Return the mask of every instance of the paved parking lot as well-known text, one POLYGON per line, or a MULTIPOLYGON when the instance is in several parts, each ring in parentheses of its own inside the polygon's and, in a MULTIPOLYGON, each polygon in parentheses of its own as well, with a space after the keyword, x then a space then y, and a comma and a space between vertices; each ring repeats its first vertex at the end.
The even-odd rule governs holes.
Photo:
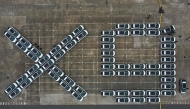
MULTIPOLYGON (((148 0, 77 0, 36 0, 32 1, 14 0, 0 0, 0 31, 1 35, 0 46, 0 63, 1 67, 0 71, 2 75, 0 78, 0 103, 3 104, 117 104, 115 101, 115 97, 102 97, 99 92, 104 89, 130 89, 160 89, 160 77, 101 77, 100 74, 100 37, 100 31, 113 29, 115 28, 115 24, 123 22, 128 23, 135 23, 140 22, 144 23, 155 22, 159 22, 159 15, 158 11, 159 5, 158 1, 148 0), (33 82, 27 89, 17 96, 14 100, 10 100, 4 93, 4 89, 34 64, 27 56, 6 38, 4 37, 3 32, 11 25, 20 31, 22 35, 32 43, 37 43, 41 49, 42 53, 47 54, 51 49, 76 28, 79 24, 82 24, 88 32, 88 36, 84 39, 56 63, 56 65, 60 68, 78 84, 82 86, 89 94, 82 103, 78 101, 67 92, 45 72, 41 77, 33 82), (147 15, 151 13, 153 15, 147 20, 147 15)), ((165 12, 162 18, 162 23, 161 28, 165 28, 172 24, 176 27, 176 32, 175 36, 178 42, 177 43, 176 53, 177 63, 176 74, 177 81, 182 77, 188 81, 190 80, 189 67, 190 58, 189 49, 190 41, 185 40, 189 34, 188 28, 190 24, 188 20, 190 16, 189 11, 190 6, 187 5, 188 0, 179 1, 181 0, 163 0, 163 8, 165 12), (181 38, 177 37, 181 34, 181 38)), ((159 37, 116 37, 115 45, 116 59, 116 63, 159 63, 160 56, 159 54, 160 46, 159 37)), ((160 97, 163 104, 190 104, 189 90, 184 96, 179 93, 178 82, 175 82, 177 86, 176 91, 177 93, 175 97, 160 97)))

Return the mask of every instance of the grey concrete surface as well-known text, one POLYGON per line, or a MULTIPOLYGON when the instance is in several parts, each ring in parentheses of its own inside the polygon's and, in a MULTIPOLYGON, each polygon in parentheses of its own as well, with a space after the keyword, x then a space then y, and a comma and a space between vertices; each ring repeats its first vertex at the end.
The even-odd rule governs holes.
MULTIPOLYGON (((106 0, 80 0, 34 0, 30 1, 22 0, 0 0, 0 34, 0 49, 1 67, 0 71, 2 75, 0 78, 0 105, 22 105, 26 104, 35 105, 59 105, 63 104, 72 105, 81 104, 79 105, 90 104, 96 105, 99 104, 115 104, 115 97, 102 97, 99 92, 104 89, 130 89, 159 89, 160 81, 159 82, 160 77, 100 77, 100 31, 105 30, 114 29, 115 24, 124 22, 127 23, 135 23, 140 22, 144 23, 155 22, 159 22, 159 15, 158 11, 159 5, 158 1, 148 0, 106 0), (81 23, 90 34, 55 64, 58 66, 78 84, 85 88, 89 94, 87 98, 85 98, 83 102, 79 102, 61 87, 44 71, 44 74, 13 100, 10 100, 4 93, 4 89, 34 64, 29 58, 14 45, 11 45, 9 41, 4 37, 3 32, 11 25, 13 26, 21 32, 23 36, 33 43, 38 43, 41 48, 43 53, 46 54, 67 35, 81 23), (151 19, 146 19, 148 14, 152 13, 151 19)), ((177 65, 176 69, 177 73, 176 77, 178 81, 181 77, 190 81, 189 67, 188 69, 190 57, 189 50, 190 41, 185 39, 189 37, 189 32, 188 28, 190 24, 189 19, 190 15, 189 10, 190 7, 187 4, 188 0, 162 0, 162 5, 165 12, 162 17, 162 21, 161 28, 165 28, 172 24, 176 27, 176 34, 174 35, 178 41, 176 51, 177 65), (181 35, 181 38, 177 37, 181 35), (184 58, 185 55, 188 58, 184 58)), ((160 58, 159 53, 159 37, 116 37, 115 48, 116 56, 116 63, 158 63, 160 58)), ((190 104, 189 90, 184 96, 178 92, 178 83, 176 82, 177 86, 176 90, 178 94, 174 97, 161 97, 162 104, 190 104)))
MULTIPOLYGON (((160 108, 159 105, 96 105, 98 106, 92 105, 79 105, 81 106, 74 105, 76 106, 72 105, 65 105, 67 106, 61 105, 63 106, 59 105, 53 105, 49 106, 49 105, 38 106, 32 105, 34 106, 0 106, 0 109, 10 109, 14 108, 15 109, 27 109, 25 108, 32 109, 34 108, 39 109, 53 109, 51 108, 58 109, 82 109, 86 108, 91 109, 115 109, 117 108, 124 109, 128 108, 133 109, 158 109, 160 108)), ((162 109, 180 109, 178 108, 185 109, 189 109, 189 105, 162 105, 162 109)))

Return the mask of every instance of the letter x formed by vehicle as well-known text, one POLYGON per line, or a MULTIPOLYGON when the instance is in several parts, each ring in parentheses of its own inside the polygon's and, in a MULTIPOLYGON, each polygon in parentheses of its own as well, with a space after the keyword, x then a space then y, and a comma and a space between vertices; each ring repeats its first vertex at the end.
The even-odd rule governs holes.
MULTIPOLYGON (((50 68, 52 68, 50 67, 54 65, 52 64, 49 68, 43 71, 43 72, 49 69, 50 68)), ((67 43, 68 45, 73 39, 67 43)), ((83 30, 79 32, 85 31, 83 30)), ((42 67, 41 64, 40 67, 42 67)), ((86 37, 85 35, 84 37, 86 37)), ((43 56, 45 56, 44 54, 43 56)), ((18 40, 19 40, 19 39, 18 38, 18 40)), ((82 40, 82 39, 81 38, 81 40, 82 40)), ((33 45, 32 46, 33 48, 33 45)), ((62 46, 62 48, 63 48, 63 47, 62 46)), ((71 49, 72 49, 72 48, 71 47, 71 49)), ((67 52, 67 51, 66 50, 66 52, 67 52)), ((51 59, 51 58, 50 57, 50 59, 51 59)), ((38 67, 38 69, 39 69, 39 68, 38 67)), ((36 69, 36 71, 37 71, 37 70, 36 69)), ((63 71, 62 70, 62 72, 63 72, 63 71)), ((17 87, 16 86, 16 88, 17 88, 17 87)))

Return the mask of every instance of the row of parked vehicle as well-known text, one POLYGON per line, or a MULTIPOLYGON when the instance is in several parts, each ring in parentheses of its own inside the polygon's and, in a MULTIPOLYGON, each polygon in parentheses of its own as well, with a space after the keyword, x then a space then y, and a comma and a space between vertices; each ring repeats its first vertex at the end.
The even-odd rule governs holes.
MULTIPOLYGON (((112 42, 115 40, 111 40, 115 38, 108 38, 111 39, 106 41, 102 44, 101 45, 101 49, 107 49, 108 50, 115 49, 115 44, 112 42)), ((174 43, 161 43, 161 49, 164 50, 171 50, 176 48, 176 44, 174 43)), ((106 39, 104 38, 102 38, 102 40, 106 39)), ((102 41, 102 42, 103 42, 104 41, 102 41)))
MULTIPOLYGON (((81 25, 80 25, 72 32, 72 36, 70 35, 63 39, 60 44, 56 46, 51 50, 49 54, 44 55, 36 48, 34 46, 33 48, 31 43, 23 37, 21 35, 17 30, 12 27, 10 27, 9 26, 8 31, 6 31, 4 35, 19 47, 24 52, 35 62, 39 62, 38 63, 32 66, 29 70, 16 80, 16 82, 7 87, 7 88, 5 91, 6 94, 12 99, 16 97, 19 93, 29 85, 43 73, 44 71, 49 69, 55 62, 56 61, 62 57, 65 53, 64 51, 68 51, 73 47, 89 33, 83 29, 85 28, 81 25), (66 50, 60 48, 60 46, 63 47, 65 47, 66 50), (72 38, 74 37, 75 39, 72 38)), ((51 69, 55 69, 51 71, 48 74, 57 81, 60 81, 60 77, 64 75, 64 73, 56 66, 55 66, 51 69), (54 72, 54 73, 51 72, 55 71, 54 72)), ((81 96, 82 96, 80 92, 79 94, 77 91, 81 91, 81 90, 80 86, 78 86, 72 91, 76 92, 72 94, 72 95, 76 95, 76 93, 81 96)), ((65 76, 64 80, 68 82, 70 80, 68 76, 65 76)), ((60 82, 60 84, 64 84, 62 83, 60 82)), ((68 91, 70 89, 69 87, 68 91)))
MULTIPOLYGON (((160 39, 161 43, 161 47, 162 51, 161 49, 161 54, 166 54, 165 56, 168 56, 166 57, 161 57, 161 60, 159 60, 163 63, 167 63, 168 62, 172 63, 176 61, 176 58, 174 57, 175 55, 176 54, 174 49, 176 48, 176 44, 174 42, 176 41, 175 37, 171 36, 167 36, 169 37, 161 37, 160 39)), ((162 56, 164 55, 162 55, 160 55, 162 56)))
MULTIPOLYGON (((114 57, 115 55, 115 51, 111 49, 107 49, 109 50, 105 50, 101 51, 101 57, 114 57)), ((175 56, 176 54, 175 50, 170 49, 172 50, 167 49, 163 49, 165 50, 161 50, 160 53, 161 56, 175 56)), ((110 47, 110 46, 109 45, 109 47, 110 47)))
MULTIPOLYGON (((110 63, 114 63, 115 61, 115 57, 114 59, 115 52, 113 51, 115 48, 115 43, 114 45, 115 39, 114 37, 106 36, 102 36, 101 39, 101 51, 102 49, 101 53, 103 53, 102 56, 101 60, 102 64, 105 63, 109 62, 110 63), (108 53, 111 52, 107 50, 112 50, 112 53, 108 53)), ((111 71, 108 72, 110 76, 111 75, 116 75, 113 73, 115 73, 113 69, 108 69, 111 71)), ((101 75, 105 73, 107 74, 107 73, 104 68, 103 70, 102 68, 101 75)))
POLYGON ((159 36, 160 35, 160 31, 158 30, 145 30, 147 31, 143 30, 139 29, 140 30, 129 30, 131 31, 127 30, 115 30, 117 31, 111 30, 105 30, 101 31, 101 36, 113 36, 111 37, 116 36, 159 36))
POLYGON ((39 60, 43 55, 39 50, 35 47, 25 38, 20 34, 17 30, 10 26, 9 28, 8 26, 8 30, 4 32, 4 34, 8 39, 14 43, 15 43, 15 45, 25 53, 27 53, 25 54, 35 62, 38 62, 39 60))
POLYGON ((102 96, 115 96, 119 97, 132 96, 174 96, 176 95, 176 91, 174 90, 160 90, 162 91, 158 90, 115 90, 117 91, 111 90, 102 90, 101 93, 102 96))
POLYGON ((167 89, 169 90, 162 89, 164 90, 159 91, 161 90, 115 90, 117 91, 111 90, 102 90, 101 93, 102 96, 116 96, 116 102, 122 103, 126 102, 130 102, 130 98, 129 100, 130 96, 132 100, 133 98, 132 102, 159 102, 161 101, 159 100, 154 99, 156 98, 158 99, 160 95, 161 96, 174 96, 176 95, 176 91, 172 89, 167 89), (147 100, 145 101, 144 96, 146 96, 147 100), (141 99, 142 98, 144 99, 141 99))
MULTIPOLYGON (((108 57, 104 56, 106 57, 101 57, 101 62, 106 64, 107 63, 114 63, 115 62, 115 58, 113 57, 108 57)), ((160 61, 163 63, 167 62, 165 63, 171 62, 175 62, 176 60, 176 58, 172 56, 170 57, 162 57, 161 56, 160 61)))
MULTIPOLYGON (((145 70, 147 71, 143 70, 131 70, 133 71, 125 70, 115 70, 117 71, 109 70, 102 70, 101 72, 101 76, 174 76, 176 75, 176 71, 174 70, 160 70, 162 71, 158 70, 145 70)), ((168 78, 167 79, 168 81, 168 78)))
POLYGON ((63 74, 65 73, 55 65, 54 64, 53 69, 52 67, 48 73, 55 81, 59 82, 59 83, 65 90, 70 91, 71 91, 71 93, 77 100, 82 101, 84 96, 85 97, 87 96, 87 92, 81 87, 78 85, 77 86, 73 79, 72 79, 68 76, 63 74), (74 88, 72 91, 71 89, 74 87, 74 88), (63 79, 60 78, 64 77, 63 78, 63 79))
POLYGON ((128 69, 167 69, 169 70, 177 68, 175 67, 177 66, 173 63, 169 63, 155 64, 130 64, 132 65, 128 64, 116 64, 110 63, 106 64, 102 63, 101 65, 101 69, 104 70, 115 69, 119 69, 123 70, 128 69))
POLYGON ((131 25, 126 23, 122 23, 120 24, 116 24, 115 29, 116 27, 116 31, 110 30, 105 30, 100 32, 101 36, 145 36, 143 35, 150 36, 157 36, 171 33, 171 32, 175 31, 175 27, 172 25, 165 29, 159 30, 158 29, 160 28, 160 24, 158 23, 151 23, 147 24, 139 23, 131 24, 131 25), (146 31, 143 30, 146 29, 146 31), (132 30, 129 30, 130 29, 132 30))
POLYGON ((160 24, 158 23, 147 23, 149 24, 137 23, 132 24, 124 23, 119 23, 121 24, 116 24, 115 27, 115 29, 120 30, 136 29, 149 29, 147 30, 152 29, 159 29, 160 28, 160 24))
POLYGON ((129 103, 127 102, 141 103, 145 102, 152 103, 159 103, 160 101, 160 97, 116 97, 116 102, 119 103, 129 103))
MULTIPOLYGON (((160 39, 161 43, 161 47, 162 51, 165 50, 172 50, 173 50, 173 52, 176 47, 175 41, 176 41, 175 37, 171 36, 166 36, 168 37, 161 37, 160 39)), ((176 82, 176 78, 172 76, 170 77, 161 77, 161 82, 165 82, 169 83, 166 85, 161 85, 161 88, 173 88, 173 90, 176 86, 177 85, 173 82, 176 82)), ((171 56, 167 55, 169 56, 165 57, 162 56, 160 61, 164 64, 168 63, 170 64, 174 64, 175 60, 176 62, 176 57, 175 59, 174 55, 169 55, 171 56)))
POLYGON ((72 48, 79 42, 84 38, 86 37, 88 33, 86 29, 85 31, 84 28, 82 25, 80 25, 71 33, 73 34, 69 35, 61 41, 61 43, 57 45, 50 51, 50 55, 54 57, 55 60, 58 60, 59 59, 67 52, 72 48))
MULTIPOLYGON (((7 31, 4 32, 4 35, 11 41, 29 57, 35 62, 38 62, 40 58, 44 57, 43 56, 43 54, 35 47, 25 38, 20 34, 17 30, 10 26, 7 31)), ((14 83, 7 87, 7 90, 6 88, 5 92, 12 100, 15 97, 23 90, 29 85, 44 72, 44 69, 40 68, 39 64, 36 64, 34 65, 35 71, 34 73, 31 69, 29 70, 18 78, 15 83, 14 83)))
POLYGON ((11 99, 15 98, 18 94, 28 86, 37 78, 44 72, 42 68, 41 69, 39 64, 35 64, 35 65, 31 67, 28 71, 19 77, 16 81, 17 82, 15 82, 6 88, 5 92, 11 99))

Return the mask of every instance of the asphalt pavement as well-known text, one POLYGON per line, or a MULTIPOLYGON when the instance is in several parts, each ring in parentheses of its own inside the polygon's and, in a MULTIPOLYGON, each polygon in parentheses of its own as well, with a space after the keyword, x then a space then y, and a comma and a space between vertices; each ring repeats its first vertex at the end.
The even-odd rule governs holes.
MULTIPOLYGON (((122 105, 77 105, 73 106, 72 104, 72 106, 66 105, 55 105, 57 106, 52 105, 48 106, 50 105, 36 106, 30 105, 26 106, 28 105, 23 106, 13 105, 0 106, 0 109, 160 109, 160 108, 159 104, 155 105, 124 105, 120 104, 122 105)), ((190 105, 163 105, 162 104, 161 109, 190 109, 190 105)))

